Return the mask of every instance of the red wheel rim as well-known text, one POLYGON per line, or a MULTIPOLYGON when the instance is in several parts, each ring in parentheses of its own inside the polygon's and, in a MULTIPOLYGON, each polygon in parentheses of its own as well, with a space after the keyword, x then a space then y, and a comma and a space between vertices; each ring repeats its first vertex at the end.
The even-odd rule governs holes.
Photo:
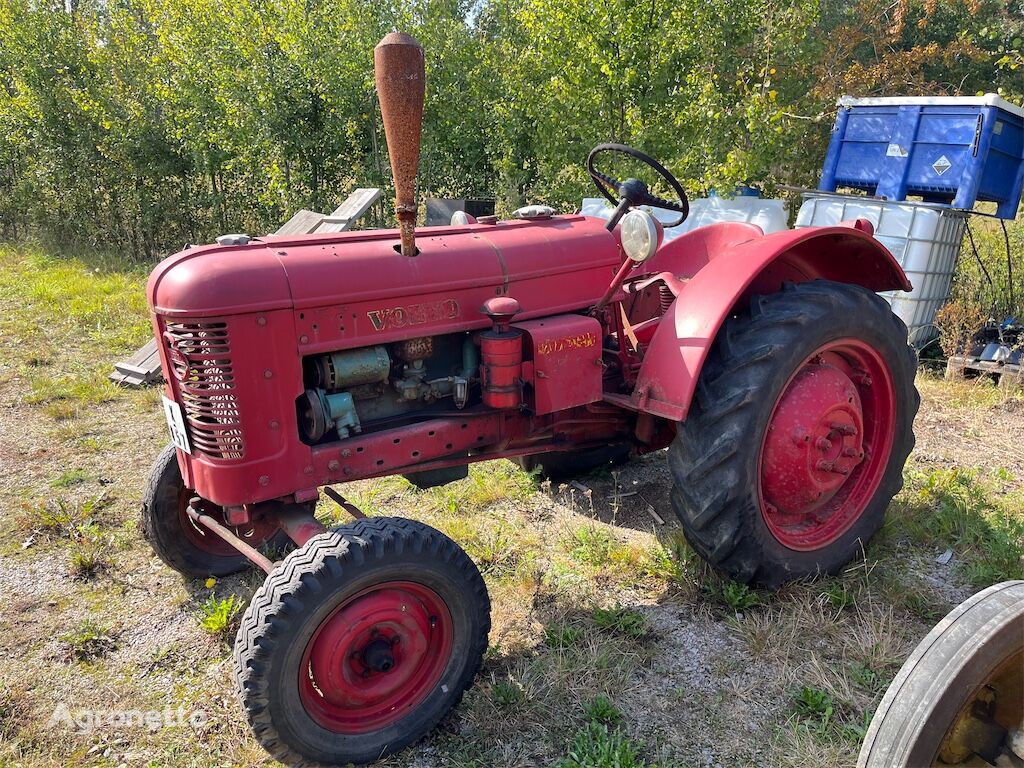
MULTIPOLYGON (((195 492, 183 486, 178 493, 177 508, 180 527, 189 542, 202 551, 217 557, 242 557, 239 551, 211 531, 207 530, 189 516, 186 510, 195 492)), ((239 538, 253 546, 258 547, 265 543, 279 530, 278 522, 268 519, 254 516, 248 525, 229 527, 224 520, 220 507, 204 502, 203 511, 233 531, 239 538)))
POLYGON ((397 581, 376 585, 346 599, 321 623, 307 645, 299 672, 299 697, 308 715, 321 726, 337 733, 356 734, 379 730, 399 720, 424 700, 437 685, 450 658, 453 638, 453 623, 446 604, 432 589, 416 583, 397 581))
POLYGON ((877 490, 887 467, 895 432, 895 390, 890 371, 880 353, 864 340, 841 339, 819 347, 791 376, 774 407, 762 445, 758 469, 760 506, 764 521, 775 538, 786 547, 800 551, 818 550, 836 541, 856 522, 877 490))

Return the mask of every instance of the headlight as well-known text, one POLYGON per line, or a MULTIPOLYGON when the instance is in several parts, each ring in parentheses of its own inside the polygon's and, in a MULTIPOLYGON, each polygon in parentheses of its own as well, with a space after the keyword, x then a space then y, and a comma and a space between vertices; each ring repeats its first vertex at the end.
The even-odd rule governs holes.
POLYGON ((635 262, 640 263, 645 262, 653 256, 663 240, 663 227, 651 214, 644 210, 634 209, 624 215, 619 224, 620 238, 623 249, 628 257, 635 262))

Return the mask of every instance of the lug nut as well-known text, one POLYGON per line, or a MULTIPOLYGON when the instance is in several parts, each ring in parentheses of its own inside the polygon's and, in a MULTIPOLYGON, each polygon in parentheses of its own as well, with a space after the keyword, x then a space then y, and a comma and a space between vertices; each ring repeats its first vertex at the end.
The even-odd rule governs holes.
POLYGON ((819 451, 824 452, 829 451, 832 447, 832 441, 825 437, 819 437, 816 441, 815 445, 819 451))
POLYGON ((850 436, 857 436, 857 429, 851 425, 845 424, 838 422, 834 422, 829 425, 831 429, 843 435, 850 436))

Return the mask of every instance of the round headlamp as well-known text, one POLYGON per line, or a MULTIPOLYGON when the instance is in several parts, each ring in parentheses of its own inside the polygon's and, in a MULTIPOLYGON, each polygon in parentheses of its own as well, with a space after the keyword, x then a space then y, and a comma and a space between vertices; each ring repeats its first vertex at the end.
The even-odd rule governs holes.
POLYGON ((645 262, 653 256, 662 242, 664 234, 663 226, 649 212, 639 209, 633 209, 624 215, 619 223, 620 239, 624 251, 630 260, 639 263, 645 262))

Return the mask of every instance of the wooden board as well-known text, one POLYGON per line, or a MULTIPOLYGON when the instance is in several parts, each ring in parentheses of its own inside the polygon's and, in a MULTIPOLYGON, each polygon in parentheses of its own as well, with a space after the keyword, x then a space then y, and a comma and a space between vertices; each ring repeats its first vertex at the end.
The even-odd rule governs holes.
POLYGON ((113 382, 128 386, 141 386, 159 380, 161 376, 160 362, 155 338, 150 340, 141 347, 126 361, 115 363, 115 370, 108 376, 113 382))
POLYGON ((326 217, 326 215, 315 211, 302 209, 297 212, 277 230, 273 234, 278 235, 301 234, 307 234, 316 231, 317 228, 326 217))
POLYGON ((381 196, 381 190, 377 188, 360 188, 353 191, 345 201, 332 213, 323 220, 315 230, 316 233, 345 231, 351 227, 354 222, 363 216, 366 212, 381 196))

